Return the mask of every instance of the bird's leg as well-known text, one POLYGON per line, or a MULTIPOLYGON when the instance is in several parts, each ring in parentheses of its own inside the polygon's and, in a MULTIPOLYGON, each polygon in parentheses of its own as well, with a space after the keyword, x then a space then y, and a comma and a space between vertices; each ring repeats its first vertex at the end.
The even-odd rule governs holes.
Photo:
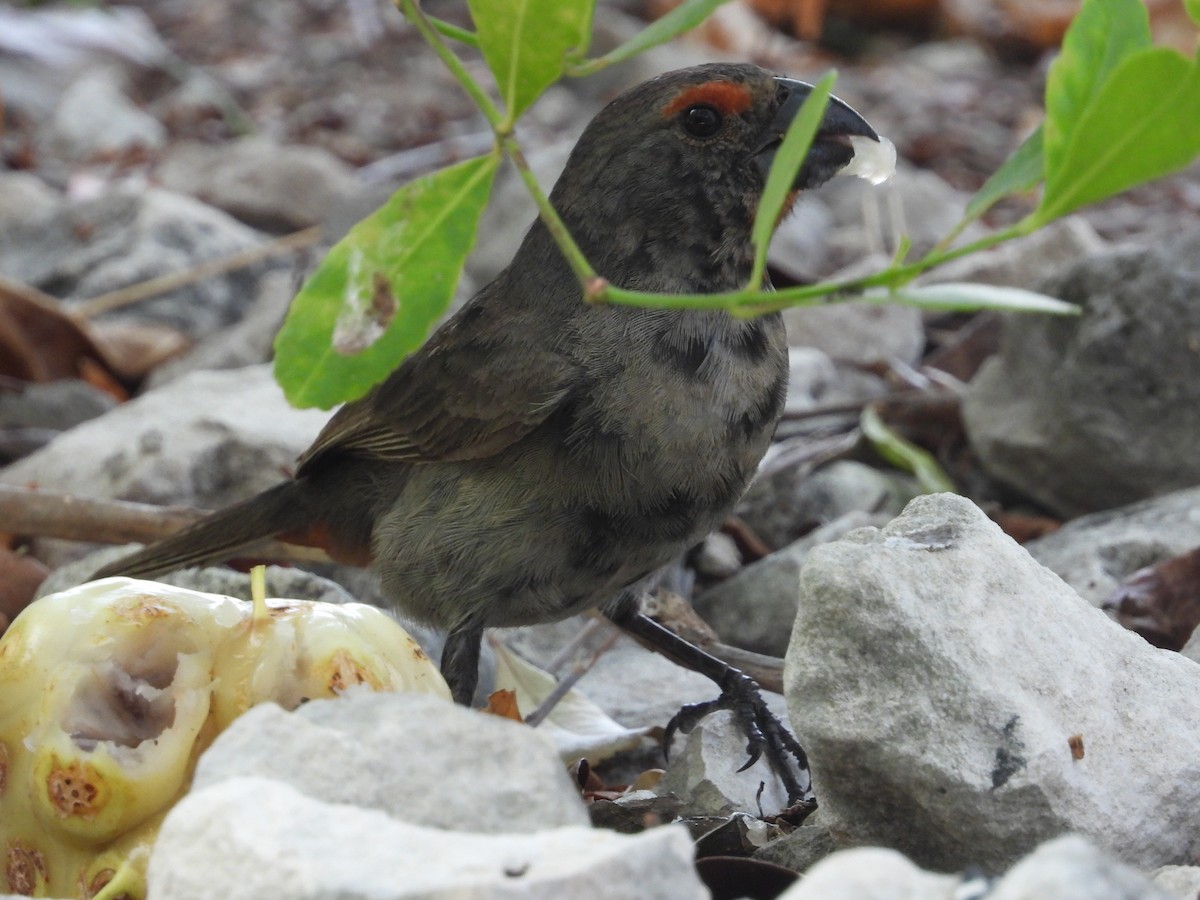
POLYGON ((440 668, 442 674, 450 687, 453 700, 462 705, 470 705, 478 682, 483 627, 467 624, 454 629, 448 634, 442 653, 440 668))
POLYGON ((790 808, 786 813, 799 819, 816 807, 806 753, 797 740, 770 710, 761 696, 757 683, 744 673, 677 635, 640 611, 640 598, 632 591, 625 591, 604 610, 606 616, 627 633, 678 664, 708 677, 721 688, 721 696, 711 701, 685 706, 669 721, 664 738, 664 753, 675 730, 687 733, 707 715, 721 709, 731 710, 748 740, 747 749, 750 758, 741 770, 748 768, 764 754, 786 788, 790 808))

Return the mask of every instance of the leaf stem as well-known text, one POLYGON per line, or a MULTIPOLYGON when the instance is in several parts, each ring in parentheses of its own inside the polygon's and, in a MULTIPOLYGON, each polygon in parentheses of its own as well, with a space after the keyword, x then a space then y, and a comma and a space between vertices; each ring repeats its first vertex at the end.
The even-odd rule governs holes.
POLYGON ((920 260, 906 265, 894 265, 870 275, 839 281, 829 281, 783 289, 772 293, 765 293, 752 289, 710 294, 661 294, 625 290, 610 285, 597 292, 595 302, 679 309, 723 309, 735 315, 756 315, 839 295, 860 293, 872 287, 896 288, 903 285, 933 267, 1027 234, 1037 226, 1028 218, 1004 230, 987 235, 973 242, 948 250, 932 251, 920 260))
POLYGON ((511 124, 441 38, 436 21, 425 15, 416 0, 395 0, 402 13, 413 22, 422 36, 452 72, 460 84, 485 115, 500 147, 513 163, 539 211, 540 218, 563 254, 580 283, 583 293, 589 297, 602 294, 607 284, 601 280, 574 239, 537 180, 519 144, 511 132, 511 124))
POLYGON ((431 16, 425 16, 432 27, 442 35, 451 39, 472 47, 479 47, 479 40, 475 33, 467 29, 462 28, 444 20, 431 16))
POLYGON ((443 41, 434 20, 426 16, 416 0, 394 0, 401 13, 412 22, 424 39, 432 48, 487 119, 494 132, 500 136, 505 117, 496 105, 466 69, 464 65, 443 41))
POLYGON ((499 137, 501 147, 513 163, 539 211, 540 218, 567 261, 588 296, 603 294, 604 287, 597 287, 597 274, 574 239, 537 180, 519 144, 512 135, 499 137))

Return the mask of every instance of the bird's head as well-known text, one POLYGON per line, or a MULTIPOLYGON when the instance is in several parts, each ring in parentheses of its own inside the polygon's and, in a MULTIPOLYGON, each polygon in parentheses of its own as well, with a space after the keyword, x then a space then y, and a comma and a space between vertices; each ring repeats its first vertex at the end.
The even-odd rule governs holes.
MULTIPOLYGON (((656 290, 720 290, 739 286, 749 269, 751 228, 770 165, 789 125, 812 87, 747 64, 711 64, 669 72, 621 94, 599 113, 585 129, 550 197, 600 274, 625 286, 656 290)), ((856 156, 850 137, 880 140, 869 124, 845 102, 831 98, 809 153, 792 186, 798 192, 825 183, 856 156)))

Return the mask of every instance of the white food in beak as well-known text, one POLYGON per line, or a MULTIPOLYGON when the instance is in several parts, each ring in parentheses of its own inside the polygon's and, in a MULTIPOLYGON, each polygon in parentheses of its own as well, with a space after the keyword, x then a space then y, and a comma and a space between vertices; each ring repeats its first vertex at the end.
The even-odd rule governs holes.
POLYGON ((891 178, 896 168, 896 150, 894 144, 883 136, 877 141, 867 137, 852 135, 849 140, 854 152, 854 158, 843 168, 839 174, 857 176, 877 185, 891 178))

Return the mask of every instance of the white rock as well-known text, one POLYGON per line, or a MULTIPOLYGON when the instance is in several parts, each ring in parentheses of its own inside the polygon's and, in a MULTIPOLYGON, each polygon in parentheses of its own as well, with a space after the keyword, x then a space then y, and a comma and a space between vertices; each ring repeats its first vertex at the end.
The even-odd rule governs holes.
POLYGON ((675 750, 654 792, 660 795, 673 794, 685 802, 687 815, 723 816, 736 812, 770 816, 789 805, 782 784, 770 768, 764 756, 746 771, 738 771, 747 760, 747 740, 730 712, 721 711, 708 716, 687 735, 682 750, 675 750))
POLYGON ((586 810, 552 744, 533 728, 417 694, 362 693, 332 701, 311 701, 291 714, 269 703, 254 708, 234 722, 203 755, 197 767, 193 791, 242 775, 277 778, 324 802, 349 804, 381 810, 397 819, 450 830, 481 832, 529 832, 560 826, 589 824, 586 810))
POLYGON ((970 875, 957 876, 936 874, 922 870, 895 850, 873 847, 841 851, 816 864, 797 885, 785 892, 779 900, 960 900, 965 897, 992 900, 1172 900, 1172 896, 1135 870, 1110 858, 1081 836, 1069 834, 1041 845, 989 888, 985 879, 970 875))
POLYGON ((999 871, 1043 841, 1070 830, 1082 833, 1115 858, 1143 868, 1190 861, 1200 852, 1200 723, 1195 714, 1200 668, 1177 654, 1158 650, 1116 625, 1033 560, 968 501, 952 494, 920 497, 883 530, 863 529, 813 551, 801 576, 801 603, 784 673, 791 719, 810 757, 823 818, 843 843, 882 844, 901 850, 923 865, 949 871, 973 864, 999 871))
POLYGON ((1171 894, 1153 884, 1144 875, 1114 860, 1079 835, 1068 835, 1044 844, 1010 870, 987 895, 987 900, 1126 900, 1172 900, 1171 894))
MULTIPOLYGON (((702 898, 708 896, 692 868, 691 840, 683 827, 667 826, 630 836, 578 827, 551 828, 534 834, 494 835, 456 833, 399 822, 380 812, 318 801, 281 782, 248 776, 229 780, 187 795, 167 816, 152 854, 148 874, 148 895, 176 900, 285 898, 292 900, 400 900, 404 898, 614 898, 702 898)), ((454 776, 445 775, 424 785, 434 798, 454 776)))
POLYGON ((779 900, 953 900, 960 880, 954 876, 933 874, 922 870, 896 851, 877 847, 838 851, 812 867, 798 883, 780 895, 779 900))
POLYGON ((1197 900, 1200 896, 1200 866, 1165 866, 1155 872, 1152 879, 1154 884, 1180 900, 1197 900))

